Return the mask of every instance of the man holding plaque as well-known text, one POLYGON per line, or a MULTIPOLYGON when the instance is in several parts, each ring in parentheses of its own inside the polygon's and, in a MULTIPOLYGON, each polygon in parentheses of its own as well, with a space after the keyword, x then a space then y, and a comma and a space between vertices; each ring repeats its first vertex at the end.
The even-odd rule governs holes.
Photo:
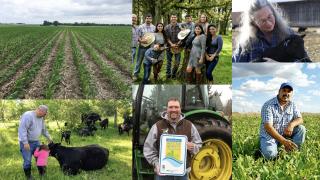
POLYGON ((158 121, 154 124, 150 130, 148 135, 145 141, 144 146, 143 152, 145 157, 149 164, 151 164, 154 168, 155 175, 155 179, 160 180, 164 179, 168 180, 172 179, 187 180, 188 178, 188 172, 183 176, 178 177, 176 176, 162 176, 160 173, 159 158, 160 138, 162 134, 166 134, 183 135, 187 136, 188 140, 187 145, 187 171, 190 171, 191 156, 197 153, 201 147, 202 141, 200 136, 196 128, 190 121, 186 120, 181 112, 180 103, 178 98, 169 98, 167 105, 167 110, 161 114, 162 119, 158 121))

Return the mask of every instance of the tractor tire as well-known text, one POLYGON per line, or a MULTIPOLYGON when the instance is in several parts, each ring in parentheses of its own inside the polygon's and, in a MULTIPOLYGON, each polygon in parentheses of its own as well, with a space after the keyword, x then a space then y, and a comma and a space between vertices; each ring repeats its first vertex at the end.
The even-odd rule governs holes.
POLYGON ((191 164, 191 168, 190 177, 191 180, 201 179, 216 180, 220 180, 231 179, 232 167, 232 132, 230 124, 227 122, 222 120, 218 120, 214 118, 208 118, 204 119, 192 120, 200 135, 203 142, 202 147, 197 154, 193 156, 191 164))

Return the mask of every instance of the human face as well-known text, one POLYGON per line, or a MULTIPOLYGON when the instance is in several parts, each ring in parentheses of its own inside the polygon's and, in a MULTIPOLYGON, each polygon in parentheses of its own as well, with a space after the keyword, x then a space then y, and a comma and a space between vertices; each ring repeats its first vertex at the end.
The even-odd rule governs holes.
POLYGON ((212 36, 216 35, 216 28, 212 26, 209 28, 209 31, 212 36))
POLYGON ((192 17, 187 17, 186 16, 185 21, 188 23, 192 22, 192 17))
POLYGON ((157 30, 160 32, 164 31, 163 30, 163 25, 162 24, 158 24, 157 26, 157 30))
POLYGON ((154 48, 155 52, 156 51, 160 50, 160 48, 159 44, 155 44, 153 48, 154 48))
POLYGON ((200 21, 203 23, 205 23, 207 21, 207 17, 205 15, 201 15, 200 17, 200 21))
POLYGON ((167 112, 169 120, 173 122, 177 122, 180 118, 181 112, 180 104, 179 101, 169 101, 168 104, 167 108, 167 112))
POLYGON ((281 89, 280 88, 278 96, 280 103, 285 103, 289 102, 292 96, 293 92, 290 88, 286 87, 285 87, 281 89))
POLYGON ((135 25, 137 24, 137 16, 136 15, 132 15, 132 24, 135 25))
POLYGON ((177 16, 175 15, 171 15, 170 20, 170 22, 174 24, 177 23, 177 16))
POLYGON ((195 26, 195 31, 196 35, 200 35, 201 33, 201 28, 197 26, 196 28, 195 26))
POLYGON ((47 113, 48 112, 40 109, 37 109, 36 112, 36 116, 39 117, 45 117, 47 113))
POLYGON ((273 31, 275 24, 275 18, 273 13, 269 6, 265 6, 267 7, 264 7, 254 13, 254 22, 256 25, 263 33, 267 33, 273 31))
POLYGON ((147 24, 151 24, 152 22, 152 17, 146 17, 145 20, 146 25, 147 24))

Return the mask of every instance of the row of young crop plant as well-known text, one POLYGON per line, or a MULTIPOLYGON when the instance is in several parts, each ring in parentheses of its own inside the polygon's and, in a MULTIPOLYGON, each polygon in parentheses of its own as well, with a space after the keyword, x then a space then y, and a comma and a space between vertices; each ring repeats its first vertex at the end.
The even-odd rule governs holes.
MULTIPOLYGON (((106 46, 104 41, 97 40, 97 39, 91 36, 88 36, 88 34, 80 33, 79 32, 80 37, 84 39, 89 43, 96 49, 101 53, 105 55, 108 59, 109 60, 113 62, 121 71, 126 73, 127 76, 130 76, 130 71, 131 73, 130 67, 128 64, 128 59, 130 59, 128 56, 127 59, 123 58, 123 56, 122 56, 112 49, 106 46)), ((117 47, 117 45, 114 45, 113 48, 117 47)))
POLYGON ((33 47, 38 44, 45 40, 47 37, 53 34, 57 31, 57 29, 51 28, 28 27, 15 28, 9 27, 7 28, 1 28, 0 33, 1 34, 0 39, 0 66, 4 67, 9 64, 10 64, 21 56, 32 47, 33 47))
POLYGON ((89 45, 87 41, 86 41, 81 37, 77 34, 75 34, 75 36, 80 44, 84 49, 89 56, 91 57, 95 64, 97 64, 105 78, 107 79, 109 84, 114 88, 115 92, 117 92, 119 93, 119 97, 123 97, 129 95, 130 93, 130 84, 126 84, 121 78, 118 74, 122 72, 117 72, 117 71, 113 69, 104 62, 101 58, 97 50, 96 50, 89 45))
POLYGON ((29 86, 36 76, 44 63, 47 61, 50 54, 51 53, 54 46, 57 42, 59 38, 59 36, 61 36, 63 32, 60 32, 59 35, 54 38, 54 40, 50 41, 45 48, 43 52, 37 57, 35 61, 29 69, 26 69, 20 77, 16 80, 14 88, 10 91, 9 96, 6 98, 11 99, 24 98, 24 96, 26 92, 25 91, 29 86))
POLYGON ((6 81, 10 80, 10 76, 11 78, 16 72, 22 68, 28 63, 32 63, 31 61, 34 56, 35 56, 43 50, 43 48, 48 46, 48 42, 52 41, 52 39, 57 37, 59 32, 58 31, 53 34, 49 34, 49 36, 47 36, 47 38, 40 43, 32 47, 29 47, 29 50, 24 53, 19 59, 16 63, 1 70, 0 75, 0 86, 2 86, 6 81))

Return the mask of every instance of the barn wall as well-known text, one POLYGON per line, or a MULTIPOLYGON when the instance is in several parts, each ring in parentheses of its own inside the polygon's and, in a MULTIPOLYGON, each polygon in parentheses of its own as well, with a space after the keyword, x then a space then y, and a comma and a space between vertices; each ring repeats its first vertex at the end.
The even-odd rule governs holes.
POLYGON ((313 27, 320 26, 320 1, 316 0, 310 0, 306 1, 290 2, 278 3, 278 4, 286 14, 289 21, 289 25, 295 27, 313 27))

